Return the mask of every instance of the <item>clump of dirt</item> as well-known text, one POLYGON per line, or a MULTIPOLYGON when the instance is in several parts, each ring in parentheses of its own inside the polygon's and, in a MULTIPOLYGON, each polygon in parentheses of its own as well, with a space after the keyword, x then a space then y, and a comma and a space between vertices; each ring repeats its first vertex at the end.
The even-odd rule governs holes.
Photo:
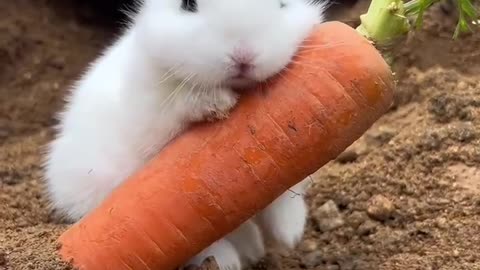
MULTIPOLYGON (((480 269, 480 113, 480 35, 467 35, 457 42, 451 39, 455 21, 437 9, 428 14, 424 31, 416 34, 403 48, 395 68, 399 81, 395 103, 391 110, 343 154, 314 175, 311 189, 306 195, 311 208, 306 236, 297 249, 290 253, 273 252, 254 269, 374 270, 480 269)), ((0 270, 46 269, 59 270, 70 269, 56 257, 56 239, 66 227, 53 219, 42 191, 41 170, 42 146, 52 138, 51 130, 55 113, 60 107, 67 89, 112 37, 112 27, 97 20, 94 13, 76 5, 77 1, 37 0, 0 1, 0 4, 0 84, 0 270)), ((363 10, 367 5, 362 0, 356 10, 363 10)), ((357 20, 344 19, 354 25, 357 20)))

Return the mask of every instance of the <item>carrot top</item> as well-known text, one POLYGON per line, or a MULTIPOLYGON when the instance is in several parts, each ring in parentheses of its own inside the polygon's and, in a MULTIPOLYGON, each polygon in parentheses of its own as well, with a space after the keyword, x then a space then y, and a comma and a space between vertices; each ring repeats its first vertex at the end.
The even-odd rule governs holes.
MULTIPOLYGON (((361 15, 361 24, 356 30, 370 40, 376 45, 377 49, 381 50, 386 58, 390 58, 391 48, 393 47, 408 34, 411 30, 420 28, 423 23, 423 17, 426 11, 433 6, 442 0, 413 0, 406 2, 403 0, 372 0, 371 4, 366 14, 361 15), (413 19, 415 28, 411 25, 411 19, 413 19)), ((456 7, 458 11, 459 20, 455 31, 452 37, 456 38, 461 34, 466 32, 473 31, 472 27, 480 25, 480 14, 478 10, 475 6, 473 0, 457 0, 456 7)))

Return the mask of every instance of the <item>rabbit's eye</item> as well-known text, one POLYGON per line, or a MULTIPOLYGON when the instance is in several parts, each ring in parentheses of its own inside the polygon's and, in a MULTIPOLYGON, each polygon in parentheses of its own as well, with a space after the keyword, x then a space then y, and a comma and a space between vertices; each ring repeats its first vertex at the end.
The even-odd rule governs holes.
POLYGON ((182 4, 181 8, 185 11, 190 12, 197 12, 197 1, 195 0, 182 0, 182 4))
POLYGON ((280 1, 280 8, 284 8, 288 6, 287 5, 284 1, 280 1))

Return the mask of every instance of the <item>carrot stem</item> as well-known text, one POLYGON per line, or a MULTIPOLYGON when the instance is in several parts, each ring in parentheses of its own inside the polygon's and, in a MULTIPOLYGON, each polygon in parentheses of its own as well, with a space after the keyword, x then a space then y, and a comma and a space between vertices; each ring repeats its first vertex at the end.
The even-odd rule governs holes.
MULTIPOLYGON (((383 49, 388 48, 393 45, 411 30, 409 18, 415 17, 415 25, 418 30, 423 23, 423 17, 426 11, 432 6, 441 2, 441 0, 413 0, 404 2, 404 0, 372 0, 367 13, 360 16, 361 24, 357 29, 358 32, 372 41, 378 48, 383 49)), ((472 26, 476 26, 480 25, 480 13, 473 0, 457 0, 455 6, 458 11, 459 20, 453 37, 456 38, 461 34, 472 30, 472 26)))
POLYGON ((406 15, 403 0, 372 0, 371 4, 366 14, 360 15, 361 23, 357 30, 357 31, 380 47, 388 47, 398 39, 403 37, 410 31, 410 24, 406 15))
POLYGON ((391 65, 393 61, 393 57, 391 53, 391 48, 407 35, 410 30, 410 24, 405 12, 404 4, 402 0, 372 0, 367 13, 360 16, 361 23, 356 30, 362 35, 374 43, 375 47, 382 53, 386 61, 391 65))

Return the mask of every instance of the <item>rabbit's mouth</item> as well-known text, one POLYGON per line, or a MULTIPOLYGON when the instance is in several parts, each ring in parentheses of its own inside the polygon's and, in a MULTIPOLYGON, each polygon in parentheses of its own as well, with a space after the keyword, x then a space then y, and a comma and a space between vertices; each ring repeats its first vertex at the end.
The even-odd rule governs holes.
POLYGON ((259 83, 256 80, 250 77, 245 76, 241 74, 240 75, 231 77, 226 80, 225 80, 224 84, 228 87, 235 88, 248 88, 253 86, 257 83, 259 83))

